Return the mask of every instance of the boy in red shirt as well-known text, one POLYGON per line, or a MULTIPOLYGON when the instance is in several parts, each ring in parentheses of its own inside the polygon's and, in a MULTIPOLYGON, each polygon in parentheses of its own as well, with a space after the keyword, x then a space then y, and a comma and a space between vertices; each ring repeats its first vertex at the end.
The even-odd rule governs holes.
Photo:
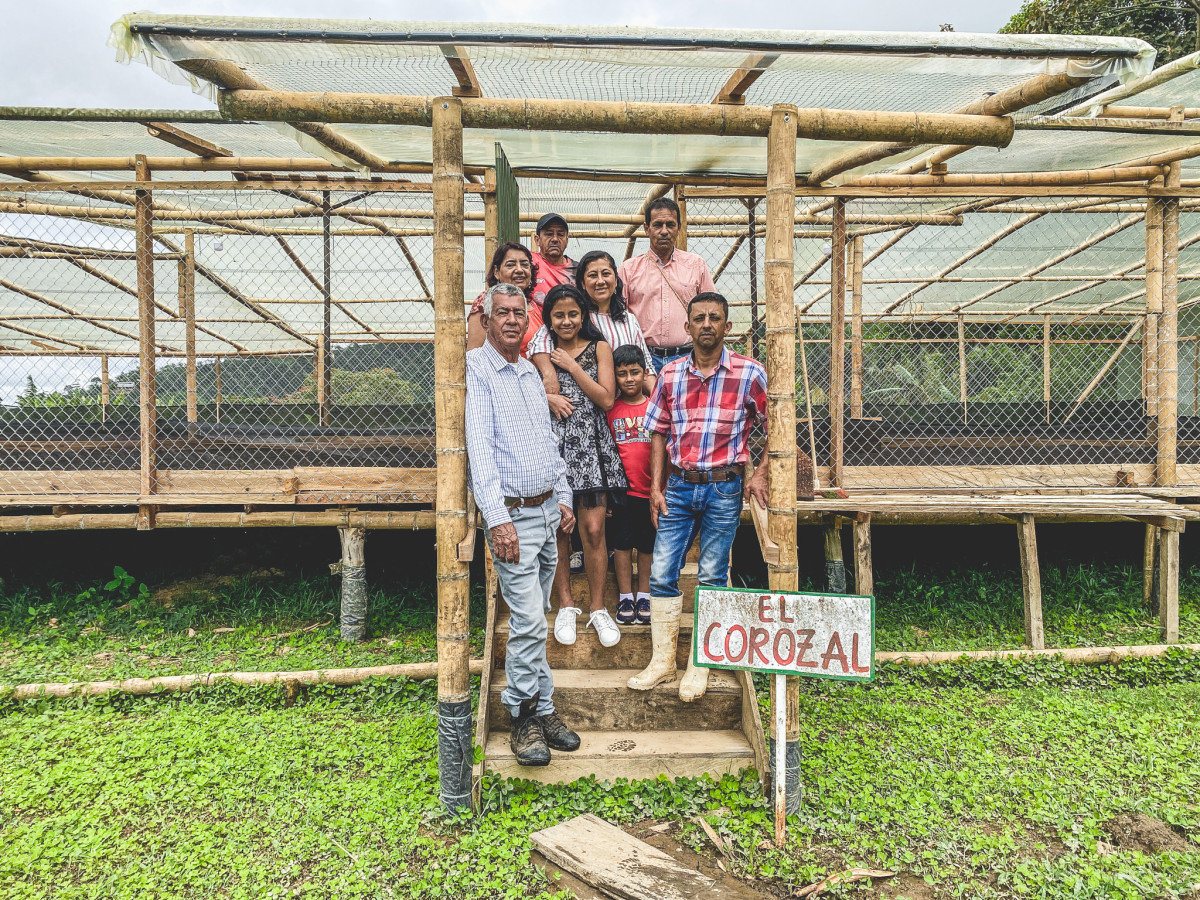
POLYGON ((649 508, 651 439, 643 424, 648 400, 643 393, 645 354, 635 345, 623 345, 612 352, 618 398, 607 416, 629 484, 625 503, 614 506, 609 525, 608 542, 614 552, 616 577, 619 593, 616 618, 620 624, 650 624, 650 573, 655 535, 649 508), (635 548, 639 553, 636 603, 633 594, 632 552, 635 548))

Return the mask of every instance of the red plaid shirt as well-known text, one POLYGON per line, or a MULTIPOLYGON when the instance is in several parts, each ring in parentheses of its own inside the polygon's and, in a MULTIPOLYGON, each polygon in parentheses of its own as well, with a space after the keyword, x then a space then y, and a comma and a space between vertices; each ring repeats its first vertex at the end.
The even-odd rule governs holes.
POLYGON ((645 429, 667 436, 669 460, 677 467, 685 470, 710 469, 748 462, 747 442, 750 425, 755 418, 765 421, 767 406, 767 380, 765 370, 757 361, 725 349, 716 368, 708 377, 701 375, 691 354, 668 363, 659 375, 645 413, 645 429))

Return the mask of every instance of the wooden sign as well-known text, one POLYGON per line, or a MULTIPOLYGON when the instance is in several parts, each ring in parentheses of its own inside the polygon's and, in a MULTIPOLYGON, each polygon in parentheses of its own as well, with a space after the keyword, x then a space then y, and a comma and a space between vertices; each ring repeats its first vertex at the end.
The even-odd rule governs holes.
POLYGON ((786 675, 864 681, 870 681, 874 674, 874 597, 864 596, 701 587, 696 590, 693 658, 697 666, 727 669, 742 669, 786 675))

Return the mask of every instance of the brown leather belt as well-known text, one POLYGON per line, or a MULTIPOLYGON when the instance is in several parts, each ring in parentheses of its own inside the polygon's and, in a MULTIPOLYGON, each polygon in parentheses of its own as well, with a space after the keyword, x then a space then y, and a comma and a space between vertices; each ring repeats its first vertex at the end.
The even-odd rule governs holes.
POLYGON ((540 506, 553 495, 554 490, 549 490, 541 494, 531 497, 506 497, 504 500, 505 507, 511 511, 519 507, 533 507, 540 506))
POLYGON ((679 474, 686 483, 693 484, 718 483, 732 481, 744 474, 744 466, 739 464, 730 466, 721 467, 705 470, 680 470, 679 474))

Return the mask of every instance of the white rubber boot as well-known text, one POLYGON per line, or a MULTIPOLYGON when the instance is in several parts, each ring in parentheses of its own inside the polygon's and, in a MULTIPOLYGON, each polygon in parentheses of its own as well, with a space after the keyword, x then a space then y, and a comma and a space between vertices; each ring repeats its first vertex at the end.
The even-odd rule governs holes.
POLYGON ((697 667, 689 654, 689 662, 684 676, 679 685, 679 698, 685 702, 692 702, 704 696, 707 689, 709 677, 709 668, 697 667))
POLYGON ((682 596, 667 598, 651 598, 651 628, 653 652, 649 665, 639 674, 629 679, 628 684, 629 689, 645 691, 665 682, 673 682, 676 677, 676 654, 680 615, 682 610, 682 596))

